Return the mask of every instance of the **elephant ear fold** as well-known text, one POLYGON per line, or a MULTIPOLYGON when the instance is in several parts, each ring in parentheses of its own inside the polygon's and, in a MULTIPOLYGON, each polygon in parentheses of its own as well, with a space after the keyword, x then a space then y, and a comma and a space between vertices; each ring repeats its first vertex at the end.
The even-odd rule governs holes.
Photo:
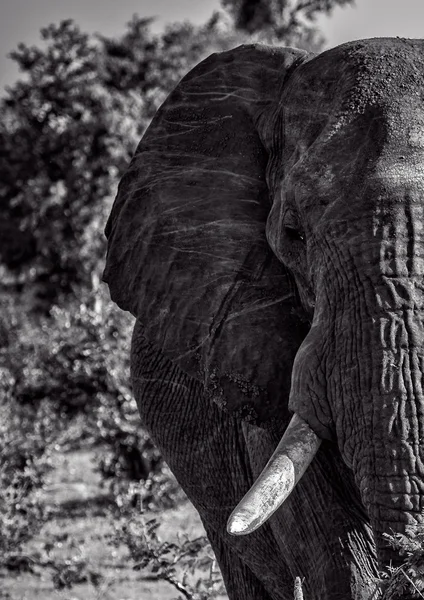
POLYGON ((267 123, 267 113, 278 99, 281 84, 288 72, 307 58, 306 52, 287 48, 276 49, 264 46, 242 46, 231 51, 213 55, 200 64, 183 79, 159 110, 140 143, 128 170, 122 179, 106 229, 108 252, 104 278, 110 288, 112 299, 123 309, 129 311, 142 323, 146 337, 184 370, 204 383, 211 396, 231 411, 240 412, 259 422, 267 421, 278 409, 268 396, 272 387, 279 397, 290 384, 290 373, 282 375, 280 365, 294 354, 303 335, 293 312, 295 293, 289 275, 271 253, 265 238, 265 226, 270 204, 265 178, 267 154, 261 141, 261 123, 267 123), (294 326, 295 334, 287 334, 294 326))

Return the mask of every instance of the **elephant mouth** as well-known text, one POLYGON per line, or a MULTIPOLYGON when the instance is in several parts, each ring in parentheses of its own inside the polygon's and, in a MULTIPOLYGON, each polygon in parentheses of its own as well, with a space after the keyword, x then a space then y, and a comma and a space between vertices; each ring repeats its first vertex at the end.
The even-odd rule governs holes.
POLYGON ((249 534, 263 525, 290 495, 317 453, 322 440, 317 436, 305 421, 295 413, 280 442, 259 477, 234 510, 228 519, 227 528, 228 533, 239 536, 249 534))

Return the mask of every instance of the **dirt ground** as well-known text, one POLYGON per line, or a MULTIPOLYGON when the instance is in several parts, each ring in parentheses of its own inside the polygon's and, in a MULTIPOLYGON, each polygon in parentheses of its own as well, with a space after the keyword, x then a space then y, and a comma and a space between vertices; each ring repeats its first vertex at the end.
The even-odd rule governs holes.
MULTIPOLYGON (((132 570, 126 547, 114 547, 108 544, 110 537, 114 530, 114 521, 107 507, 109 501, 107 490, 101 488, 99 474, 95 472, 91 452, 79 451, 55 457, 55 468, 50 474, 43 494, 47 504, 60 508, 56 517, 45 525, 27 550, 48 549, 52 558, 87 561, 93 573, 101 573, 102 577, 98 584, 88 583, 78 584, 69 589, 55 590, 50 569, 39 569, 35 574, 23 573, 16 575, 0 572, 0 599, 11 600, 175 600, 183 597, 169 582, 155 580, 154 575, 132 570)), ((187 534, 192 540, 204 534, 204 530, 197 514, 188 502, 179 508, 145 515, 146 519, 155 518, 160 522, 159 534, 162 541, 174 541, 178 535, 187 534)), ((225 600, 226 596, 221 596, 220 600, 225 600)))

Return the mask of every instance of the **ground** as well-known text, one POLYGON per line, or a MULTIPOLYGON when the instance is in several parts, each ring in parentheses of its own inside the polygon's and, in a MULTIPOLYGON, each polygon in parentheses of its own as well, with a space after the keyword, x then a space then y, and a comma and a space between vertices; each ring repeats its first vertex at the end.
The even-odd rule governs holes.
MULTIPOLYGON (((93 583, 77 584, 70 589, 56 590, 53 584, 51 569, 35 568, 36 574, 24 573, 15 574, 0 572, 0 599, 12 600, 175 600, 183 596, 167 581, 158 581, 149 571, 134 571, 125 546, 114 548, 108 544, 117 523, 110 510, 110 499, 107 488, 102 488, 99 474, 94 470, 93 452, 85 449, 64 454, 59 452, 54 458, 54 470, 49 474, 43 494, 44 501, 55 510, 55 517, 45 524, 40 533, 28 547, 28 555, 35 550, 48 550, 52 559, 81 559, 88 564, 88 570, 94 573, 93 583), (96 582, 96 573, 101 573, 101 580, 96 582)), ((145 520, 156 518, 160 523, 159 534, 162 541, 175 541, 177 537, 186 534, 193 539, 205 534, 198 515, 189 503, 185 502, 181 506, 158 513, 145 514, 145 520)), ((225 600, 226 596, 219 596, 220 600, 225 600)))

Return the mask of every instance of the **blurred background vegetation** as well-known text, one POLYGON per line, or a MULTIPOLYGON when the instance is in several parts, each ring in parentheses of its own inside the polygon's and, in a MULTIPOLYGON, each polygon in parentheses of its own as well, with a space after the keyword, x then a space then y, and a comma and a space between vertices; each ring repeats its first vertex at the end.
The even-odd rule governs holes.
MULTIPOLYGON (((353 0, 221 0, 222 7, 201 26, 187 22, 170 24, 160 33, 153 32, 151 18, 134 16, 120 36, 115 38, 87 34, 71 19, 44 27, 38 46, 19 45, 9 56, 19 65, 21 76, 0 100, 0 210, 0 513, 5 516, 0 527, 0 566, 17 572, 34 567, 35 555, 28 558, 27 545, 52 516, 39 497, 54 454, 82 448, 96 448, 96 470, 108 485, 114 510, 171 508, 183 500, 181 492, 139 422, 129 386, 128 361, 132 319, 114 307, 101 280, 105 251, 104 227, 119 181, 145 128, 169 92, 189 69, 212 52, 255 41, 319 51, 325 42, 314 24, 318 15, 331 12, 335 6, 353 4, 353 0)), ((190 589, 187 583, 178 583, 164 556, 170 551, 157 540, 155 524, 142 531, 129 529, 119 534, 136 562, 148 555, 157 572, 186 598, 210 598, 218 595, 217 587, 190 589)), ((80 582, 84 569, 74 565, 52 566, 46 547, 36 560, 52 567, 57 588, 80 582)), ((173 556, 189 558, 205 545, 197 547, 175 546, 173 556)))

